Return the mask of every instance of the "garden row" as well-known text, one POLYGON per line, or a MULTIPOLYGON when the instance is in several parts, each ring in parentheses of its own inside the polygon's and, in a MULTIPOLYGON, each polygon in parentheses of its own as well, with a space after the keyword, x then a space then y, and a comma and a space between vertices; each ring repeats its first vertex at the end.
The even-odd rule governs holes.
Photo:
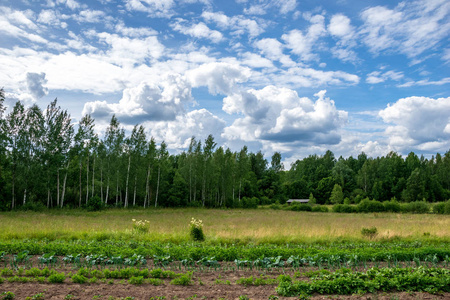
MULTIPOLYGON (((426 292, 435 294, 445 292, 450 292, 450 270, 441 268, 431 268, 418 267, 414 268, 371 268, 363 272, 342 268, 332 272, 322 269, 302 273, 297 272, 292 275, 281 274, 274 278, 266 274, 262 274, 258 276, 241 277, 232 283, 219 275, 213 284, 253 286, 276 285, 276 293, 281 296, 295 296, 306 297, 313 294, 331 295, 329 294, 344 295, 385 292, 426 292)), ((33 268, 27 270, 20 268, 17 270, 1 269, 0 283, 7 281, 11 283, 18 282, 52 283, 57 284, 64 283, 91 284, 105 283, 111 285, 118 284, 127 284, 140 285, 144 284, 155 285, 166 285, 165 279, 170 279, 169 285, 195 285, 192 272, 180 273, 158 269, 141 269, 133 268, 93 270, 82 268, 75 272, 58 272, 47 268, 41 269, 33 268)), ((200 286, 204 284, 198 276, 200 286)))
POLYGON ((286 296, 306 296, 314 294, 333 294, 344 295, 399 291, 414 292, 418 292, 422 291, 430 293, 450 292, 450 270, 446 269, 431 268, 429 269, 421 267, 417 268, 374 268, 370 269, 365 272, 355 272, 348 269, 341 269, 333 273, 323 270, 311 273, 310 281, 299 280, 293 281, 290 276, 284 276, 279 278, 280 282, 276 290, 279 295, 286 296))
POLYGON ((121 241, 111 240, 99 241, 77 240, 73 241, 59 240, 50 241, 46 240, 14 240, 0 241, 0 253, 15 254, 25 251, 30 255, 41 255, 45 253, 53 253, 58 256, 77 255, 101 255, 110 257, 119 256, 130 258, 137 255, 147 258, 170 256, 172 259, 180 261, 186 259, 199 260, 204 257, 215 257, 218 261, 253 260, 263 257, 276 257, 281 256, 284 260, 294 255, 303 258, 313 257, 317 259, 327 259, 333 256, 339 256, 347 260, 354 256, 367 260, 385 261, 392 256, 401 261, 410 261, 416 258, 423 260, 430 256, 436 256, 440 262, 450 256, 450 243, 431 240, 428 241, 396 242, 339 242, 328 244, 289 244, 279 245, 269 244, 257 245, 251 244, 243 245, 225 244, 219 245, 204 243, 179 243, 181 244, 137 241, 121 241))
MULTIPOLYGON (((335 249, 323 250, 310 255, 298 255, 294 250, 290 256, 277 255, 273 256, 263 254, 258 257, 253 257, 254 253, 248 256, 237 257, 232 260, 228 259, 224 256, 205 255, 201 256, 193 252, 184 257, 171 256, 169 250, 165 254, 146 256, 136 253, 130 256, 97 254, 84 255, 80 253, 76 255, 69 254, 64 256, 57 256, 55 252, 47 253, 34 258, 27 249, 15 254, 6 254, 6 252, 0 252, 0 264, 6 267, 16 268, 21 267, 31 268, 35 266, 41 267, 51 266, 79 268, 86 267, 90 268, 95 267, 103 268, 107 266, 125 267, 134 266, 146 266, 151 263, 155 267, 190 270, 214 269, 231 270, 247 269, 263 270, 275 268, 299 268, 303 267, 336 268, 346 267, 353 268, 363 268, 383 266, 406 267, 418 266, 437 267, 449 267, 450 261, 450 248, 442 249, 434 248, 398 249, 367 248, 363 249, 346 249, 338 251, 335 249)), ((282 251, 287 255, 287 251, 282 251)))
POLYGON ((74 272, 59 272, 54 269, 50 269, 46 267, 42 269, 34 268, 27 269, 23 268, 12 269, 8 268, 0 269, 0 284, 6 281, 11 282, 17 282, 60 283, 64 283, 69 277, 71 282, 80 284, 91 283, 91 284, 103 282, 103 283, 114 284, 114 279, 127 279, 127 283, 137 285, 146 283, 153 285, 160 285, 164 284, 163 279, 171 279, 170 284, 177 285, 190 285, 192 282, 192 272, 180 273, 175 273, 174 271, 157 269, 139 269, 132 267, 116 269, 112 269, 106 268, 102 270, 94 269, 81 268, 74 272))

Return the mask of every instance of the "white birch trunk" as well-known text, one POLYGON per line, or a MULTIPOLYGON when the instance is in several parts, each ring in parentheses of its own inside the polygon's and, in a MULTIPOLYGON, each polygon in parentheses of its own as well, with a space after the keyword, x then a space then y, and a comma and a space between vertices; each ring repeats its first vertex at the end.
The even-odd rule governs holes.
POLYGON ((137 180, 137 175, 135 175, 135 179, 134 190, 133 202, 133 206, 135 206, 136 202, 136 196, 137 180))
POLYGON ((159 190, 160 178, 160 165, 158 168, 158 174, 157 185, 156 196, 155 203, 155 207, 157 207, 158 199, 159 190))
POLYGON ((86 206, 88 202, 89 192, 89 155, 87 159, 87 163, 86 180, 86 206))
POLYGON ((92 183, 92 188, 91 197, 95 196, 94 195, 95 183, 95 157, 96 157, 94 153, 93 168, 92 183))
POLYGON ((60 203, 60 183, 59 168, 57 170, 57 207, 59 207, 60 203))
POLYGON ((127 171, 126 188, 125 196, 125 200, 124 207, 128 207, 128 191, 129 179, 129 175, 131 160, 131 155, 129 155, 129 159, 127 171))

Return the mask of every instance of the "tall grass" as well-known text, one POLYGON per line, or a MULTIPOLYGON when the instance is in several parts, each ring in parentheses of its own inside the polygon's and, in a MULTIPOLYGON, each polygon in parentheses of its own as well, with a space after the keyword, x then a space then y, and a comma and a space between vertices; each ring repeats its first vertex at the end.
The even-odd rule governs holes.
POLYGON ((342 239, 365 239, 361 234, 361 228, 377 227, 378 233, 376 240, 397 238, 430 239, 450 240, 450 217, 445 215, 376 213, 368 214, 342 214, 298 212, 262 209, 246 210, 185 209, 132 209, 128 210, 116 209, 99 212, 89 212, 78 210, 62 210, 42 212, 14 212, 0 213, 0 239, 22 239, 27 238, 52 239, 120 239, 124 240, 133 239, 143 240, 181 242, 189 240, 189 223, 192 217, 203 220, 206 239, 211 242, 293 243, 325 240, 330 241, 342 239), (151 221, 148 234, 135 234, 132 229, 132 219, 143 219, 151 221))

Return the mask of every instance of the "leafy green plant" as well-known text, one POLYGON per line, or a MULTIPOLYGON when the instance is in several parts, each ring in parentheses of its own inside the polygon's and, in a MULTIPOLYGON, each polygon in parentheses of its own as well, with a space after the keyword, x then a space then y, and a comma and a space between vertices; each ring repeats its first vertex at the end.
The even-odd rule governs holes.
POLYGON ((177 278, 173 279, 170 283, 174 285, 181 285, 185 286, 193 284, 192 283, 192 272, 188 272, 185 274, 180 274, 177 278))
POLYGON ((54 273, 48 277, 48 281, 51 283, 63 283, 65 281, 65 277, 66 277, 64 273, 54 273))
POLYGON ((15 299, 15 294, 13 292, 7 291, 0 294, 1 299, 0 297, 0 299, 4 300, 15 299))
POLYGON ((75 283, 83 284, 87 282, 88 280, 85 276, 78 274, 74 274, 71 279, 72 279, 72 282, 75 283))
POLYGON ((38 293, 30 297, 27 297, 24 299, 29 300, 42 300, 46 299, 44 297, 44 293, 38 293))
POLYGON ((161 285, 165 282, 164 281, 158 278, 150 278, 146 280, 146 282, 152 285, 157 286, 161 285))
POLYGON ((131 277, 128 281, 128 283, 136 285, 140 285, 144 283, 144 277, 142 276, 135 276, 131 277))

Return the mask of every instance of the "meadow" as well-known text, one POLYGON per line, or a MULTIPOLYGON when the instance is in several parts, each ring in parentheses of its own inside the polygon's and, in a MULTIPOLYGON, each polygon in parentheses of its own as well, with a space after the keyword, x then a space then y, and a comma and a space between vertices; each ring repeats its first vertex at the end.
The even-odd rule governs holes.
POLYGON ((99 212, 88 212, 81 210, 55 210, 44 212, 0 212, 0 240, 37 238, 58 239, 89 239, 101 236, 110 239, 125 239, 136 238, 132 232, 132 219, 149 221, 149 232, 138 238, 142 240, 177 243, 189 241, 189 222, 192 217, 203 220, 205 234, 209 243, 273 243, 277 244, 327 242, 344 239, 351 240, 367 240, 361 233, 362 228, 377 227, 378 233, 372 240, 407 239, 429 239, 450 240, 450 219, 449 215, 381 213, 349 214, 299 212, 265 209, 232 210, 214 209, 197 209, 191 208, 176 209, 112 209, 99 212))

